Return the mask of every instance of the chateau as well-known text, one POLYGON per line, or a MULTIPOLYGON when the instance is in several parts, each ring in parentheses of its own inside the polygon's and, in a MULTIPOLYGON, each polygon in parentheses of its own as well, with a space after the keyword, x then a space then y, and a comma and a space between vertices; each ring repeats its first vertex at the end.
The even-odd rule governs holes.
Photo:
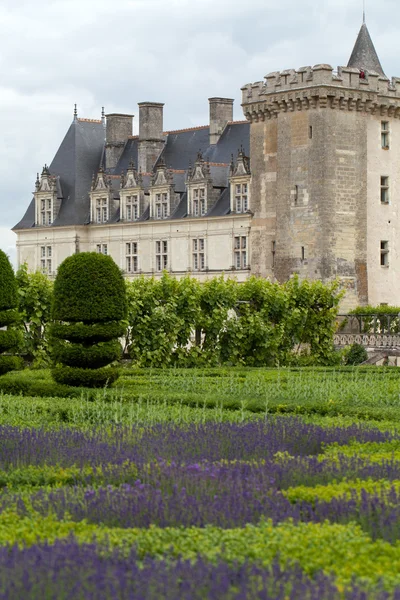
POLYGON ((33 198, 22 220, 15 227, 19 264, 26 262, 31 270, 39 269, 52 275, 67 256, 82 251, 109 253, 127 276, 161 274, 164 269, 179 277, 189 273, 201 279, 222 274, 234 276, 241 282, 253 274, 283 282, 296 272, 301 277, 327 281, 338 278, 346 291, 343 309, 365 304, 398 304, 400 292, 400 179, 397 166, 400 161, 400 79, 389 80, 384 72, 364 22, 347 66, 335 69, 326 64, 271 73, 264 80, 242 86, 242 106, 246 121, 233 122, 233 99, 211 98, 209 125, 177 131, 163 131, 163 103, 145 102, 139 103, 139 135, 133 136, 133 115, 107 114, 99 120, 79 119, 76 109, 72 123, 51 164, 37 177, 33 198))

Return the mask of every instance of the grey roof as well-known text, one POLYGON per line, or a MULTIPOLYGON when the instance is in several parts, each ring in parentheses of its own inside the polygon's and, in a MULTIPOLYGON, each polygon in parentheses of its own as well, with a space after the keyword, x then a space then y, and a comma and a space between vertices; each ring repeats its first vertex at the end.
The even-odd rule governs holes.
MULTIPOLYGON (((59 175, 63 197, 59 213, 53 224, 54 226, 82 224, 89 220, 89 192, 93 173, 98 171, 104 144, 105 131, 102 123, 94 121, 74 120, 70 127, 49 168, 51 175, 59 175)), ((33 199, 23 218, 13 229, 19 229, 34 227, 34 201, 33 199)))
MULTIPOLYGON (((235 157, 241 145, 248 156, 250 127, 248 122, 228 123, 217 145, 209 146, 209 126, 165 133, 166 144, 161 155, 167 167, 173 170, 173 180, 176 192, 181 194, 181 199, 171 218, 184 218, 187 214, 187 202, 185 182, 187 168, 194 163, 200 151, 209 164, 214 187, 224 190, 219 198, 208 214, 212 216, 220 216, 229 212, 229 167, 232 153, 235 157)), ((62 197, 61 208, 52 226, 71 225, 81 225, 89 223, 90 204, 89 195, 93 174, 98 172, 99 166, 104 163, 105 153, 105 132, 103 124, 99 121, 83 120, 78 119, 73 121, 49 168, 51 175, 58 175, 57 184, 58 196, 62 197)), ((132 159, 138 165, 138 137, 130 137, 126 142, 120 159, 115 169, 107 171, 111 175, 117 176, 127 169, 132 159)), ((24 216, 14 229, 22 229, 34 227, 35 215, 34 199, 32 200, 24 216)), ((112 177, 113 198, 119 198, 119 179, 112 177)), ((143 174, 143 185, 146 192, 151 184, 150 174, 143 174)), ((117 222, 119 218, 119 209, 110 215, 110 222, 117 222)), ((148 209, 138 220, 142 221, 150 218, 148 209)))
POLYGON ((348 65, 348 67, 360 69, 367 71, 373 71, 386 78, 376 51, 367 27, 365 23, 362 25, 352 53, 348 65))
POLYGON ((225 188, 218 199, 214 205, 208 213, 207 216, 222 216, 226 215, 230 213, 230 188, 225 188))

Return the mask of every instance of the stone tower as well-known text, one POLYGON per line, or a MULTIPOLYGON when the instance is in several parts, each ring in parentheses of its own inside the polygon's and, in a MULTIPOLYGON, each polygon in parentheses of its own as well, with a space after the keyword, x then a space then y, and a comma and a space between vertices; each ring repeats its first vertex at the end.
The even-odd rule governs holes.
POLYGON ((344 309, 360 304, 393 302, 400 292, 395 273, 400 271, 399 241, 400 233, 396 194, 400 181, 395 165, 400 157, 400 80, 394 79, 390 82, 384 73, 365 23, 361 29, 348 65, 334 70, 330 65, 324 64, 268 74, 263 81, 243 86, 243 108, 246 119, 250 122, 250 154, 252 162, 251 192, 253 217, 251 231, 251 265, 253 273, 285 281, 296 272, 302 277, 327 281, 338 278, 347 291, 344 309))

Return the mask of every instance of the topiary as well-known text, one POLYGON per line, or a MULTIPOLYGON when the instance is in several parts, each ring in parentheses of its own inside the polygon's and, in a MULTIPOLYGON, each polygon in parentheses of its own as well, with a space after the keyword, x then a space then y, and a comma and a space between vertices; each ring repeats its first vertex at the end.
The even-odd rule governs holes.
POLYGON ((14 273, 12 267, 6 254, 0 249, 0 375, 12 370, 22 368, 23 363, 20 357, 11 355, 19 347, 21 340, 19 333, 13 329, 2 329, 11 326, 18 321, 19 316, 16 309, 17 303, 17 286, 14 273), (6 356, 3 352, 7 352, 6 356))
POLYGON ((361 345, 357 343, 353 343, 355 344, 351 345, 346 355, 345 361, 347 365, 358 365, 368 360, 368 354, 365 348, 361 345))
POLYGON ((126 326, 122 321, 126 318, 127 308, 125 282, 121 272, 111 257, 95 253, 79 253, 68 258, 60 265, 54 285, 52 316, 54 323, 51 328, 53 343, 52 357, 56 366, 52 370, 53 379, 58 383, 75 386, 98 387, 113 383, 118 377, 118 370, 107 366, 120 358, 122 351, 118 338, 124 335, 126 326))

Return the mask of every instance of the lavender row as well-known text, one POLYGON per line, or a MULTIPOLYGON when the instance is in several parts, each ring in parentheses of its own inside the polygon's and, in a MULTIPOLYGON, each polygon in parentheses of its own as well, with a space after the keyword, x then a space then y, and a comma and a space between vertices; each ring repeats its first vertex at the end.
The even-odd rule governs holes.
POLYGON ((215 479, 187 479, 189 485, 185 487, 171 480, 170 489, 166 489, 165 481, 160 488, 161 479, 153 485, 138 480, 133 484, 123 484, 115 489, 111 486, 95 488, 59 488, 49 492, 41 489, 28 497, 22 494, 4 495, 0 497, 0 510, 16 507, 20 516, 28 516, 32 508, 41 515, 54 514, 61 520, 69 516, 74 520, 125 528, 148 527, 152 524, 162 527, 194 526, 203 527, 209 524, 227 528, 241 527, 248 523, 257 524, 262 519, 270 519, 276 524, 290 519, 296 522, 329 522, 345 524, 353 521, 358 523, 373 539, 380 538, 393 543, 400 539, 400 495, 394 487, 379 493, 368 494, 363 490, 360 496, 335 498, 328 502, 314 501, 300 501, 293 505, 266 477, 263 481, 252 476, 242 478, 229 476, 215 479))
POLYGON ((338 592, 334 579, 320 572, 312 579, 308 577, 296 566, 284 570, 276 563, 269 570, 250 563, 238 565, 221 562, 212 564, 199 558, 195 563, 185 560, 179 560, 174 563, 148 558, 140 563, 133 549, 127 557, 116 550, 106 557, 100 557, 96 545, 78 545, 74 540, 58 541, 52 546, 44 545, 21 549, 14 547, 10 549, 0 548, 0 600, 10 600, 16 598, 71 600, 131 600, 177 600, 217 599, 222 600, 246 600, 250 598, 265 600, 345 600, 400 600, 400 589, 390 593, 376 588, 367 592, 352 584, 342 595, 338 592))
POLYGON ((353 440, 364 442, 382 442, 400 438, 400 434, 364 428, 356 425, 345 428, 323 428, 316 425, 306 424, 296 418, 278 418, 262 422, 254 422, 242 424, 222 423, 208 423, 201 425, 189 425, 184 428, 169 424, 158 425, 143 429, 139 427, 115 427, 111 431, 98 429, 88 432, 63 429, 55 431, 29 429, 23 430, 8 426, 0 426, 0 470, 29 465, 53 464, 72 465, 119 463, 128 460, 141 464, 159 457, 187 462, 202 459, 211 461, 222 460, 272 458, 276 452, 285 452, 297 456, 315 455, 321 452, 324 445, 335 443, 343 446, 353 440))

